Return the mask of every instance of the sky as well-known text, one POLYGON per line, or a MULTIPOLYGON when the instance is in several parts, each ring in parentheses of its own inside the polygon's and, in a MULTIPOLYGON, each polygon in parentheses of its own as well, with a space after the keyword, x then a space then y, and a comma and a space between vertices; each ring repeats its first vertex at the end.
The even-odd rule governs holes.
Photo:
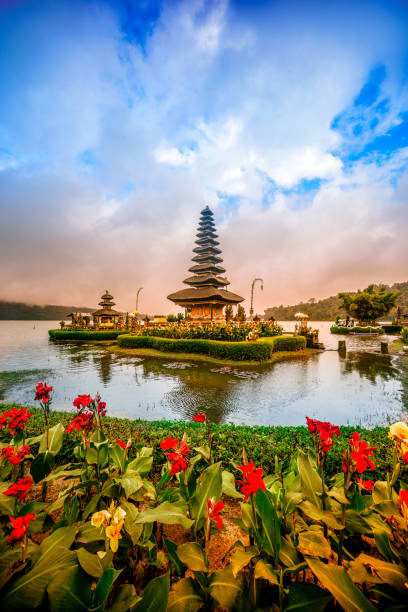
POLYGON ((255 311, 274 305, 297 303, 367 286, 371 282, 391 283, 408 280, 408 0, 261 1, 207 0, 0 0, 0 299, 94 307, 106 288, 113 294, 119 310, 134 310, 136 291, 141 286, 139 309, 152 315, 178 311, 165 296, 185 287, 200 211, 208 204, 214 213, 231 291, 246 297, 244 304, 248 311, 251 280, 263 277, 265 291, 255 290, 255 311))

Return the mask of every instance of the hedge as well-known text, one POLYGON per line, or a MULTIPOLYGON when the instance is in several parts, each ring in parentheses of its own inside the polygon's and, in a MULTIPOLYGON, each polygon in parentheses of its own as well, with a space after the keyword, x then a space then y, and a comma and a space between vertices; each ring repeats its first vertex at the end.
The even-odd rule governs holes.
POLYGON ((57 340, 115 340, 120 335, 126 334, 127 332, 123 330, 66 330, 62 329, 58 330, 52 329, 48 331, 50 338, 57 340))
POLYGON ((192 340, 188 339, 174 339, 160 338, 149 336, 142 336, 124 335, 117 338, 119 346, 129 348, 147 348, 154 349, 164 352, 204 354, 214 358, 245 361, 251 360, 256 361, 263 361, 271 358, 273 352, 280 351, 293 351, 305 348, 306 344, 305 338, 301 336, 282 336, 270 337, 254 342, 227 342, 196 339, 192 340))
POLYGON ((330 328, 331 333, 336 334, 340 334, 361 333, 373 333, 384 334, 384 329, 381 327, 359 326, 349 327, 332 325, 330 328))
POLYGON ((404 327, 402 331, 402 339, 405 344, 408 344, 408 327, 404 327))
POLYGON ((386 334, 387 333, 391 334, 395 333, 397 334, 401 332, 402 328, 402 326, 400 325, 388 324, 384 324, 383 323, 382 328, 386 334))
MULTIPOLYGON (((242 457, 242 448, 245 447, 249 459, 262 466, 267 474, 275 471, 275 456, 287 468, 291 457, 299 449, 313 448, 311 436, 305 426, 243 426, 231 424, 213 425, 213 445, 215 461, 221 461, 224 469, 232 469, 232 462, 239 463, 242 457)), ((134 457, 141 446, 152 446, 154 450, 154 465, 158 476, 165 460, 164 455, 159 445, 161 441, 169 437, 181 439, 185 431, 191 448, 203 446, 207 443, 206 427, 199 424, 188 421, 149 421, 110 417, 104 417, 104 432, 111 439, 119 439, 126 441, 131 435, 133 442, 129 456, 134 457)), ((327 456, 326 471, 329 476, 341 471, 342 455, 354 430, 358 431, 363 439, 371 446, 380 447, 375 453, 375 462, 377 468, 372 477, 386 481, 386 472, 392 470, 394 442, 388 437, 388 428, 380 427, 365 429, 359 427, 341 426, 341 438, 335 438, 335 443, 327 456)), ((33 416, 26 422, 26 437, 38 435, 44 428, 43 419, 41 410, 35 407, 28 407, 33 416)), ((74 434, 64 436, 63 445, 57 459, 59 464, 77 461, 72 452, 76 442, 74 434)), ((75 413, 50 411, 50 426, 56 425, 59 421, 66 427, 75 413)), ((403 467, 402 479, 407 483, 408 477, 408 465, 403 467)), ((0 428, 0 441, 7 441, 7 433, 0 428)), ((11 407, 0 404, 0 414, 11 407)), ((191 412, 191 421, 195 412, 191 412)))

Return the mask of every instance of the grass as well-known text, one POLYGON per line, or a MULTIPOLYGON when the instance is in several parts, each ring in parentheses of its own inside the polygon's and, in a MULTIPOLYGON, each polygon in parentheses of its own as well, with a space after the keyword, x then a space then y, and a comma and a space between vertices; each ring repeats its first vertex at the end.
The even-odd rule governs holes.
MULTIPOLYGON (((305 426, 240 426, 231 424, 213 425, 214 457, 216 461, 221 461, 225 469, 235 470, 233 463, 240 463, 242 458, 242 449, 245 448, 249 459, 265 469, 265 474, 275 472, 275 455, 284 467, 288 467, 290 458, 299 448, 306 449, 312 446, 311 436, 305 426)), ((152 446, 154 450, 154 460, 155 470, 159 473, 165 458, 159 445, 161 441, 170 436, 180 439, 185 432, 191 448, 207 444, 206 427, 192 422, 180 421, 148 421, 137 419, 133 420, 111 417, 105 417, 104 422, 105 433, 113 440, 119 438, 125 442, 131 435, 133 443, 129 453, 133 457, 140 446, 152 446)), ((341 437, 335 439, 335 444, 328 454, 326 468, 329 476, 341 471, 342 455, 354 430, 359 431, 362 438, 371 446, 378 446, 380 450, 375 452, 375 461, 377 468, 373 475, 374 479, 386 480, 386 473, 391 471, 393 458, 393 443, 388 436, 388 428, 382 427, 367 429, 357 427, 341 426, 341 437)), ((32 416, 27 423, 27 436, 35 436, 43 431, 43 419, 41 410, 35 407, 29 407, 32 416)), ((71 434, 65 436, 62 448, 56 460, 61 464, 75 461, 73 450, 75 443, 75 436, 71 434)), ((75 409, 71 413, 51 411, 50 418, 51 426, 61 422, 65 427, 72 419, 75 409)), ((408 466, 404 466, 402 476, 405 483, 408 479, 408 466)), ((0 441, 7 441, 7 434, 0 429, 0 441)), ((12 406, 0 404, 0 413, 12 406)))

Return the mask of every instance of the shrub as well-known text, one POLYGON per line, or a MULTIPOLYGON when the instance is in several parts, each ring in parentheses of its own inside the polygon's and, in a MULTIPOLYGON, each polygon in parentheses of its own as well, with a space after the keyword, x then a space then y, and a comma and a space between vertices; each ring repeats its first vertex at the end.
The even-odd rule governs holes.
POLYGON ((51 339, 60 340, 115 340, 120 335, 126 334, 127 332, 123 330, 49 330, 48 332, 51 339))
POLYGON ((332 325, 330 328, 331 333, 336 334, 344 334, 346 335, 352 333, 373 333, 384 334, 384 329, 381 327, 359 326, 349 327, 332 325))
POLYGON ((150 348, 165 352, 197 353, 207 355, 213 358, 247 361, 245 360, 263 361, 269 359, 273 352, 286 350, 287 351, 294 351, 305 347, 306 342, 305 338, 298 336, 279 336, 271 338, 266 338, 261 341, 255 342, 224 342, 209 340, 196 339, 192 340, 188 339, 176 339, 160 338, 152 336, 141 336, 126 335, 117 337, 119 346, 131 348, 150 348))
POLYGON ((270 336, 277 336, 282 334, 282 328, 273 322, 261 322, 257 324, 253 323, 237 325, 231 324, 207 324, 194 326, 192 325, 171 325, 152 327, 148 327, 140 331, 140 335, 174 339, 200 339, 237 342, 244 341, 250 332, 258 333, 259 337, 270 336))
POLYGON ((404 327, 402 331, 402 339, 405 344, 408 344, 408 327, 404 327))
POLYGON ((402 328, 402 326, 401 325, 389 324, 384 324, 383 323, 382 328, 386 334, 392 334, 396 333, 397 334, 401 332, 402 328))

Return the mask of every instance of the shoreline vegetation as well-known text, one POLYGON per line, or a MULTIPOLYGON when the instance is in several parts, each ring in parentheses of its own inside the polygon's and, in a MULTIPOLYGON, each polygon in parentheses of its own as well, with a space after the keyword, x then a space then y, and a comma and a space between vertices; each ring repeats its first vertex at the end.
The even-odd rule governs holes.
MULTIPOLYGON (((231 469, 231 465, 244 447, 248 455, 257 463, 261 463, 267 472, 273 472, 275 468, 275 457, 285 468, 289 467, 289 461, 292 454, 301 446, 306 447, 310 442, 307 426, 284 426, 238 425, 231 423, 212 424, 212 431, 214 447, 214 461, 221 461, 224 469, 231 469)), ((129 457, 135 457, 140 448, 148 446, 153 447, 153 454, 158 476, 165 461, 160 449, 160 441, 165 437, 181 438, 186 433, 192 446, 198 448, 206 444, 206 431, 197 423, 180 420, 158 420, 132 419, 124 417, 112 417, 104 416, 104 432, 109 438, 126 440, 130 438, 134 441, 129 457)), ((381 480, 392 467, 393 457, 392 453, 393 443, 388 436, 389 426, 368 429, 361 427, 341 426, 342 438, 336 445, 336 452, 332 451, 326 464, 326 475, 333 475, 341 470, 342 455, 346 448, 348 439, 356 429, 371 446, 380 446, 382 450, 377 459, 377 470, 375 476, 381 480)), ((37 436, 43 425, 43 411, 35 406, 25 406, 32 415, 26 426, 26 437, 37 436)), ((60 464, 75 462, 73 439, 65 437, 57 459, 60 464)), ((71 412, 51 410, 49 414, 49 424, 51 428, 59 423, 66 427, 72 420, 75 409, 71 412)), ((0 403, 0 416, 6 411, 22 405, 0 403)), ((7 434, 0 429, 0 444, 6 440, 7 434)))

